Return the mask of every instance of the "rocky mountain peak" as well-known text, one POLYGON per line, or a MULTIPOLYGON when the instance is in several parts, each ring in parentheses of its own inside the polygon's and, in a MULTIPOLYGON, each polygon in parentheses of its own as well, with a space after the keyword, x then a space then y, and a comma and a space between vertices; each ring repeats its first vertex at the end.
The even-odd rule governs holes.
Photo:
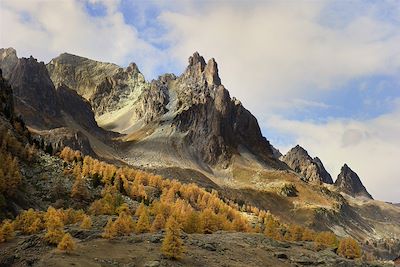
POLYGON ((209 85, 221 85, 221 81, 218 72, 218 67, 216 62, 214 58, 211 58, 208 62, 205 68, 205 74, 206 80, 209 85))
POLYGON ((205 59, 196 51, 193 55, 189 57, 188 61, 189 63, 188 68, 190 68, 194 67, 199 68, 201 72, 205 69, 204 68, 206 65, 205 59))
POLYGON ((338 176, 336 181, 335 182, 335 186, 339 188, 339 190, 350 195, 354 197, 361 197, 371 199, 373 199, 371 195, 368 192, 362 183, 358 175, 346 164, 344 164, 339 175, 338 176))
POLYGON ((321 160, 317 157, 313 159, 304 148, 299 145, 294 146, 288 153, 280 158, 284 162, 291 168, 295 171, 302 175, 306 181, 315 182, 319 183, 320 182, 331 184, 333 183, 332 177, 326 170, 321 160))
POLYGON ((218 66, 214 58, 211 58, 207 63, 201 55, 196 51, 192 56, 190 56, 188 61, 189 63, 184 74, 182 78, 188 80, 185 82, 189 83, 193 81, 200 84, 205 83, 206 87, 215 88, 213 87, 221 85, 221 80, 219 76, 218 70, 218 66))
POLYGON ((10 47, 11 48, 1 48, 0 51, 0 67, 2 70, 3 76, 5 79, 9 79, 12 71, 18 61, 17 53, 15 49, 10 47))

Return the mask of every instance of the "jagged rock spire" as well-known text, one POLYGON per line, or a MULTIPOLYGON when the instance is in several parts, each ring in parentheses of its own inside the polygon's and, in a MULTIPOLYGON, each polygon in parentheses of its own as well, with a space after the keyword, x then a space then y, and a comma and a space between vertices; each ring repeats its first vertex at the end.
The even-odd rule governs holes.
POLYGON ((335 186, 339 188, 339 190, 350 195, 354 197, 362 197, 370 199, 373 199, 371 195, 368 192, 362 183, 358 175, 352 170, 350 168, 347 164, 343 164, 345 165, 341 168, 341 171, 337 178, 335 182, 335 186))
POLYGON ((306 181, 315 182, 321 182, 325 183, 332 184, 333 182, 331 175, 326 171, 321 160, 317 157, 313 159, 309 155, 307 151, 299 145, 294 146, 288 153, 280 159, 287 164, 291 168, 295 171, 302 175, 306 181))
POLYGON ((187 77, 192 77, 194 80, 206 82, 208 86, 217 86, 221 85, 221 80, 219 76, 217 63, 213 57, 206 63, 205 59, 196 51, 191 57, 190 55, 188 62, 190 63, 186 69, 184 76, 187 77))

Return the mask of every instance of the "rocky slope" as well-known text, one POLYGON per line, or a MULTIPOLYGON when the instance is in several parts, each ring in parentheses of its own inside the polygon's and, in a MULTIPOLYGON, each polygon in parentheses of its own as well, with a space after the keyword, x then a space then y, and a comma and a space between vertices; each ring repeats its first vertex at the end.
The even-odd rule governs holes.
POLYGON ((329 184, 334 184, 331 176, 325 169, 323 164, 319 158, 315 157, 314 159, 310 157, 308 153, 305 149, 298 145, 297 145, 284 155, 280 159, 284 162, 291 168, 302 175, 305 181, 316 182, 321 182, 329 184))
POLYGON ((24 237, 20 237, 14 242, 2 247, 0 254, 0 264, 18 266, 76 266, 80 267, 93 266, 139 266, 150 267, 173 266, 216 266, 232 266, 236 267, 245 266, 253 267, 266 266, 329 266, 334 267, 339 266, 346 267, 361 266, 365 267, 374 266, 393 266, 388 262, 360 262, 356 260, 350 260, 339 257, 330 249, 315 251, 312 244, 305 242, 279 242, 268 238, 261 234, 222 232, 207 235, 199 234, 183 234, 183 238, 186 249, 182 259, 178 261, 165 258, 160 252, 160 248, 164 233, 160 232, 152 234, 138 234, 111 240, 100 239, 101 228, 105 221, 101 218, 97 218, 94 222, 94 229, 86 230, 79 229, 78 225, 70 226, 68 230, 78 242, 77 251, 67 254, 62 254, 52 247, 43 242, 40 234, 24 237))
POLYGON ((347 164, 343 164, 345 165, 341 168, 341 171, 337 178, 335 182, 335 186, 341 191, 354 197, 361 197, 369 199, 373 199, 371 195, 368 192, 362 183, 358 175, 352 170, 350 168, 347 164))
POLYGON ((145 89, 150 86, 145 81, 144 77, 137 68, 136 64, 132 63, 125 69, 113 64, 100 62, 70 54, 65 53, 51 60, 47 65, 50 76, 54 84, 61 83, 74 90, 88 101, 91 105, 94 111, 97 116, 120 109, 134 102, 137 96, 145 89))

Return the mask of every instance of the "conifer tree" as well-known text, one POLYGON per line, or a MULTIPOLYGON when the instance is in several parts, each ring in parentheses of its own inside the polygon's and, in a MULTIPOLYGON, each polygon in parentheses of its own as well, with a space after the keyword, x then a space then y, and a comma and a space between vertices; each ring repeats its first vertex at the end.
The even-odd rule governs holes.
POLYGON ((58 244, 57 248, 61 251, 68 253, 69 253, 76 249, 76 245, 75 242, 72 237, 69 233, 64 234, 64 235, 61 240, 58 244))
POLYGON ((74 199, 82 201, 88 199, 89 197, 89 192, 86 186, 86 184, 80 173, 78 174, 77 175, 71 191, 71 197, 75 198, 74 199))
POLYGON ((92 226, 92 221, 90 217, 91 216, 85 215, 83 219, 81 225, 80 223, 80 228, 83 229, 90 229, 92 226))
POLYGON ((102 234, 102 237, 105 238, 110 239, 116 236, 116 234, 115 230, 113 226, 113 222, 112 218, 109 218, 107 223, 102 234))
POLYGON ((162 213, 158 213, 160 214, 157 214, 153 222, 150 230, 152 231, 150 232, 156 232, 164 228, 165 226, 165 219, 162 213))
POLYGON ((11 240, 14 236, 15 235, 14 228, 14 224, 9 220, 5 220, 1 226, 0 227, 0 243, 5 242, 11 240))
POLYGON ((360 258, 361 256, 361 249, 358 243, 354 239, 350 238, 343 238, 339 243, 339 245, 337 251, 338 255, 350 259, 360 258))
POLYGON ((51 244, 58 244, 62 238, 64 234, 64 230, 63 229, 64 225, 58 213, 54 208, 50 207, 49 207, 48 211, 47 211, 45 216, 46 224, 47 231, 44 237, 46 241, 50 243, 51 244))
POLYGON ((184 251, 184 245, 182 240, 180 236, 180 226, 173 216, 172 216, 167 220, 166 229, 166 235, 163 241, 161 249, 163 254, 167 257, 171 259, 179 259, 181 258, 184 251))
POLYGON ((149 231, 150 229, 150 223, 147 210, 146 207, 141 213, 138 220, 136 224, 135 232, 138 233, 144 233, 149 231))
POLYGON ((194 211, 190 212, 186 220, 183 228, 184 232, 191 234, 192 233, 199 233, 201 232, 200 217, 198 212, 197 211, 194 211))

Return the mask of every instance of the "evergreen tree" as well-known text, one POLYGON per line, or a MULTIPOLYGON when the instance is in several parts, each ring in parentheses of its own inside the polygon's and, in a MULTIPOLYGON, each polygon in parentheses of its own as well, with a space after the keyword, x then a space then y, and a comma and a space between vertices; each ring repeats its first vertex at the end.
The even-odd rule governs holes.
POLYGON ((83 219, 81 225, 80 223, 80 228, 83 229, 90 229, 92 226, 92 221, 90 217, 91 216, 85 215, 83 219))
POLYGON ((146 207, 141 213, 139 217, 138 221, 136 224, 135 232, 138 233, 144 233, 149 231, 150 229, 150 223, 147 210, 146 207))
POLYGON ((62 238, 60 242, 59 242, 57 247, 58 249, 67 253, 69 253, 76 249, 76 245, 75 242, 72 237, 69 233, 66 233, 62 238))
POLYGON ((151 232, 156 232, 164 228, 165 226, 165 219, 162 213, 158 213, 160 214, 157 214, 152 224, 151 228, 151 232))
POLYGON ((173 259, 179 259, 181 258, 184 251, 184 245, 180 235, 181 229, 180 231, 180 226, 173 216, 171 216, 168 220, 166 226, 166 235, 163 241, 161 249, 163 254, 167 257, 173 259))
POLYGON ((5 242, 11 240, 14 236, 15 235, 14 228, 14 224, 9 220, 5 220, 1 226, 0 227, 0 243, 5 242))
POLYGON ((354 239, 350 238, 343 238, 339 243, 339 245, 337 251, 338 255, 349 259, 360 258, 362 253, 361 254, 361 249, 358 243, 354 239))

